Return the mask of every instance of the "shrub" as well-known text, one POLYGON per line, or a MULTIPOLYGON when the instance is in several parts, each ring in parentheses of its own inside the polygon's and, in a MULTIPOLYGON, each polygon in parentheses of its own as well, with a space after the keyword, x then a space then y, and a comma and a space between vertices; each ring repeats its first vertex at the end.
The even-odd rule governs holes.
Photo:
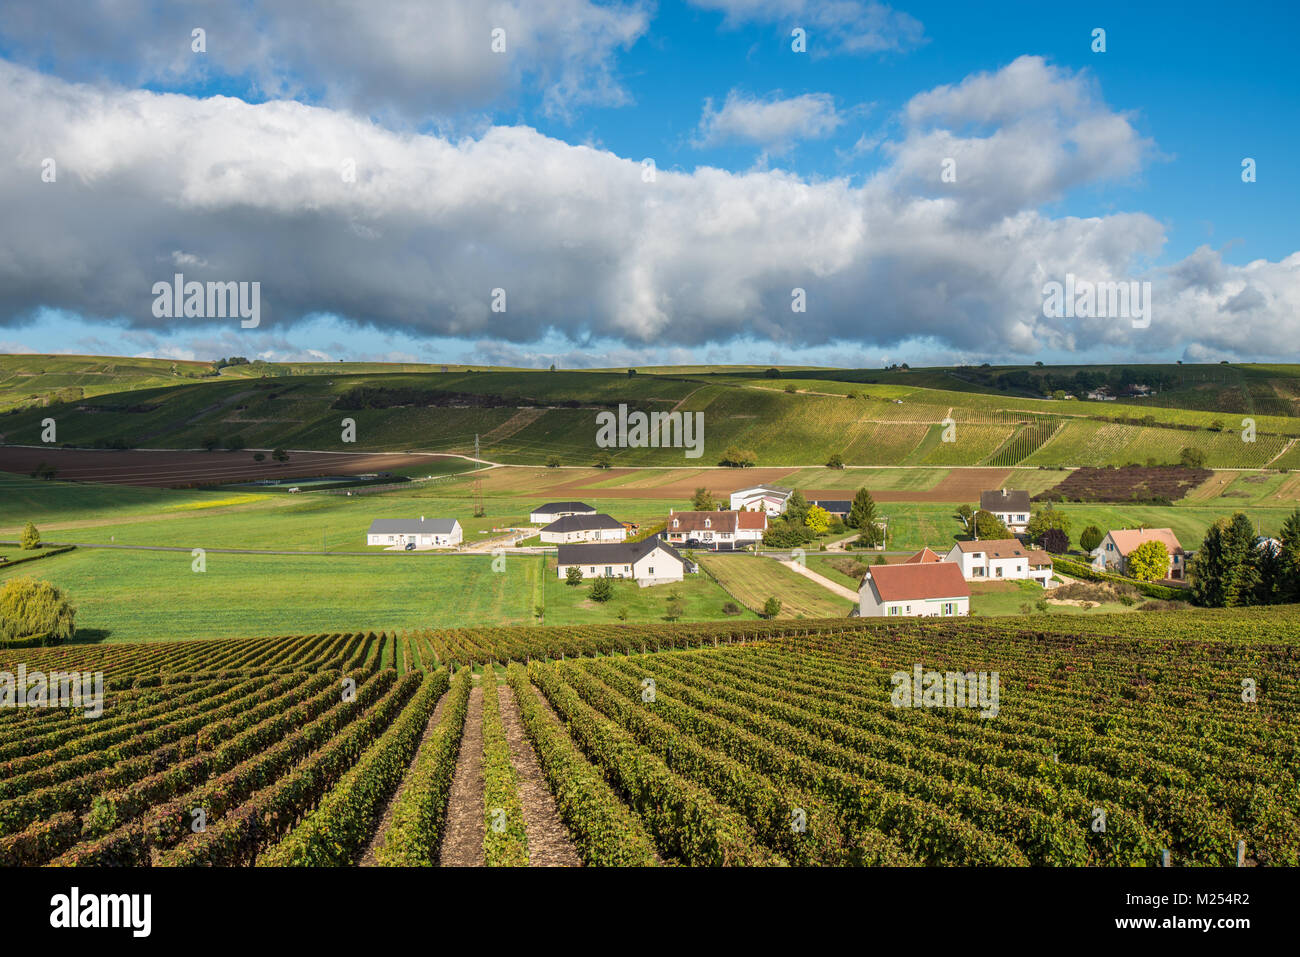
POLYGON ((550 455, 545 462, 547 468, 558 468, 561 464, 559 457, 555 455, 550 455))
POLYGON ((1045 550, 1054 555, 1064 554, 1069 549, 1069 538, 1066 532, 1058 528, 1050 528, 1041 535, 1040 543, 1045 550))
POLYGON ((765 601, 763 609, 763 616, 769 619, 773 619, 779 615, 782 605, 781 600, 775 596, 771 596, 765 601))
POLYGON ((751 450, 742 449, 734 445, 727 447, 719 464, 726 467, 744 468, 756 465, 756 454, 751 450))
POLYGON ((613 597, 614 591, 613 584, 610 578, 602 576, 593 581, 588 593, 588 597, 592 600, 598 602, 605 602, 609 600, 613 597))
POLYGON ((583 575, 581 569, 575 566, 570 566, 566 571, 565 576, 566 584, 570 586, 577 586, 583 581, 583 575))
POLYGON ((25 550, 33 550, 40 547, 40 535, 38 530, 33 523, 29 522, 23 528, 20 539, 21 548, 25 550))
POLYGON ((13 641, 41 635, 47 644, 71 639, 75 632, 75 609, 62 591, 50 583, 27 577, 11 579, 0 590, 0 640, 13 641))
POLYGON ((1090 553, 1100 546, 1104 538, 1104 533, 1095 525, 1088 525, 1080 534, 1079 540, 1080 546, 1084 551, 1090 553))
POLYGON ((731 616, 740 615, 741 613, 741 609, 735 601, 728 601, 722 605, 722 610, 725 615, 731 616))

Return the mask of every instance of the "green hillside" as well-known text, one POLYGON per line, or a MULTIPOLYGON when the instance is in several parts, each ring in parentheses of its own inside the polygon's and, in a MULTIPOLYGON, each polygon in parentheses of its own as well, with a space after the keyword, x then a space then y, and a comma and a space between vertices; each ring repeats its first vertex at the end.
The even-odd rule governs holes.
POLYGON ((680 449, 611 449, 614 465, 712 465, 733 445, 754 452, 759 465, 818 465, 836 453, 848 465, 995 466, 1164 464, 1176 462, 1184 449, 1198 450, 1213 468, 1255 468, 1294 464, 1300 425, 1292 397, 1300 396, 1300 369, 1278 366, 1156 366, 1107 371, 1107 367, 1030 367, 906 370, 786 370, 777 375, 750 368, 690 368, 650 371, 551 371, 340 363, 218 364, 67 356, 0 356, 0 442, 39 446, 43 418, 55 418, 59 443, 85 447, 190 448, 238 438, 248 448, 471 452, 477 434, 484 457, 503 462, 538 465, 556 455, 564 465, 590 465, 595 455, 596 414, 624 403, 636 410, 704 413, 704 456, 687 461, 680 449), (1031 389, 1075 381, 1081 370, 1094 381, 1150 378, 1174 392, 1114 401, 1029 396, 1031 389), (342 443, 342 419, 357 422, 357 443, 342 443), (1242 441, 1243 409, 1254 419, 1255 442, 1242 441), (1169 398, 1189 390, 1197 392, 1197 404, 1169 398))

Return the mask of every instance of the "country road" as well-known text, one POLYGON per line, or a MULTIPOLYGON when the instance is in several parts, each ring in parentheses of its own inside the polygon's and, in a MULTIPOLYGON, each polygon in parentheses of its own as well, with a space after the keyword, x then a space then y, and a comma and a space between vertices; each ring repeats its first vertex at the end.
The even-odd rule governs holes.
POLYGON ((839 584, 797 562, 786 560, 777 560, 783 565, 797 573, 814 581, 839 596, 848 599, 856 604, 859 600, 859 595, 847 587, 839 584))

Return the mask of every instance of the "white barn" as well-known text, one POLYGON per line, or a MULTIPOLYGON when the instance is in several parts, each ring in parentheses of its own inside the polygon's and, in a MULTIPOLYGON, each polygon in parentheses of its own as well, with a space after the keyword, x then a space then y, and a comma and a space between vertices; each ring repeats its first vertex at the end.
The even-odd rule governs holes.
POLYGON ((730 494, 730 509, 738 511, 751 511, 760 510, 773 517, 783 514, 793 490, 777 486, 761 485, 736 490, 730 494))

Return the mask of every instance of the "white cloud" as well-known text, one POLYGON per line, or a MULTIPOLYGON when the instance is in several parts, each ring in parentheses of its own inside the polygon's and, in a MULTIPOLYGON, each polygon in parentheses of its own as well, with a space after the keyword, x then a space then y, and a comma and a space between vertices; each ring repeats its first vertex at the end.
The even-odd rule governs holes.
POLYGON ((1021 61, 980 80, 1008 104, 995 109, 959 84, 914 99, 886 168, 859 187, 844 179, 809 181, 782 171, 662 170, 647 184, 638 161, 550 138, 526 127, 497 127, 463 140, 392 132, 347 114, 291 102, 262 104, 77 86, 0 61, 0 124, 11 147, 0 162, 0 326, 22 323, 42 306, 124 321, 139 332, 220 335, 230 346, 204 354, 290 354, 292 325, 328 313, 400 338, 451 337, 517 346, 551 338, 639 355, 681 349, 692 355, 740 340, 767 341, 775 353, 855 342, 875 356, 914 340, 969 355, 1035 355, 1051 349, 1166 353, 1195 344, 1267 355, 1300 340, 1300 255, 1237 267, 1208 248, 1165 270, 1149 268, 1165 241, 1163 225, 1141 211, 1086 218, 1052 217, 1038 207, 1058 195, 1139 169, 1144 149, 1126 118, 1108 111, 1080 76, 1021 61), (233 321, 153 318, 151 284, 171 278, 171 254, 178 249, 208 265, 185 267, 186 279, 262 281, 262 329, 244 333, 233 321), (1090 279, 1148 279, 1154 283, 1154 318, 1146 331, 1125 322, 1044 319, 1041 286, 1068 273, 1090 279), (945 193, 937 187, 938 147, 962 143, 958 188, 945 193), (1095 127, 1127 152, 1119 159, 1059 145, 1095 127), (50 155, 60 162, 58 183, 40 182, 40 160, 50 155), (806 289, 807 313, 790 312, 794 287, 806 289), (494 288, 506 290, 507 312, 489 308, 494 288), (339 164, 356 159, 356 183, 343 182, 339 164), (1016 107, 1015 83, 1036 85, 1016 107))
POLYGON ((714 110, 712 101, 706 99, 697 134, 697 145, 714 145, 734 141, 758 144, 774 155, 786 152, 799 140, 823 138, 832 134, 844 121, 836 109, 833 97, 824 93, 811 93, 784 99, 777 95, 768 99, 752 97, 733 89, 728 94, 722 107, 714 110))
POLYGON ((273 96, 303 97, 371 114, 419 120, 479 108, 528 84, 542 87, 547 111, 558 115, 585 104, 619 105, 629 99, 615 76, 615 56, 647 31, 651 11, 645 0, 598 4, 587 0, 373 0, 362 3, 321 3, 317 0, 194 0, 185 4, 156 0, 6 0, 0 7, 0 36, 35 63, 47 64, 71 79, 117 78, 132 83, 177 83, 223 76, 243 77, 273 96), (206 30, 206 53, 192 52, 191 30, 206 30), (491 50, 492 30, 505 30, 506 52, 491 50))
POLYGON ((774 23, 786 30, 801 27, 808 32, 808 52, 814 56, 837 52, 857 54, 908 50, 924 42, 924 26, 910 15, 873 0, 689 0, 696 7, 723 12, 726 16, 725 22, 732 26, 753 22, 774 23))

